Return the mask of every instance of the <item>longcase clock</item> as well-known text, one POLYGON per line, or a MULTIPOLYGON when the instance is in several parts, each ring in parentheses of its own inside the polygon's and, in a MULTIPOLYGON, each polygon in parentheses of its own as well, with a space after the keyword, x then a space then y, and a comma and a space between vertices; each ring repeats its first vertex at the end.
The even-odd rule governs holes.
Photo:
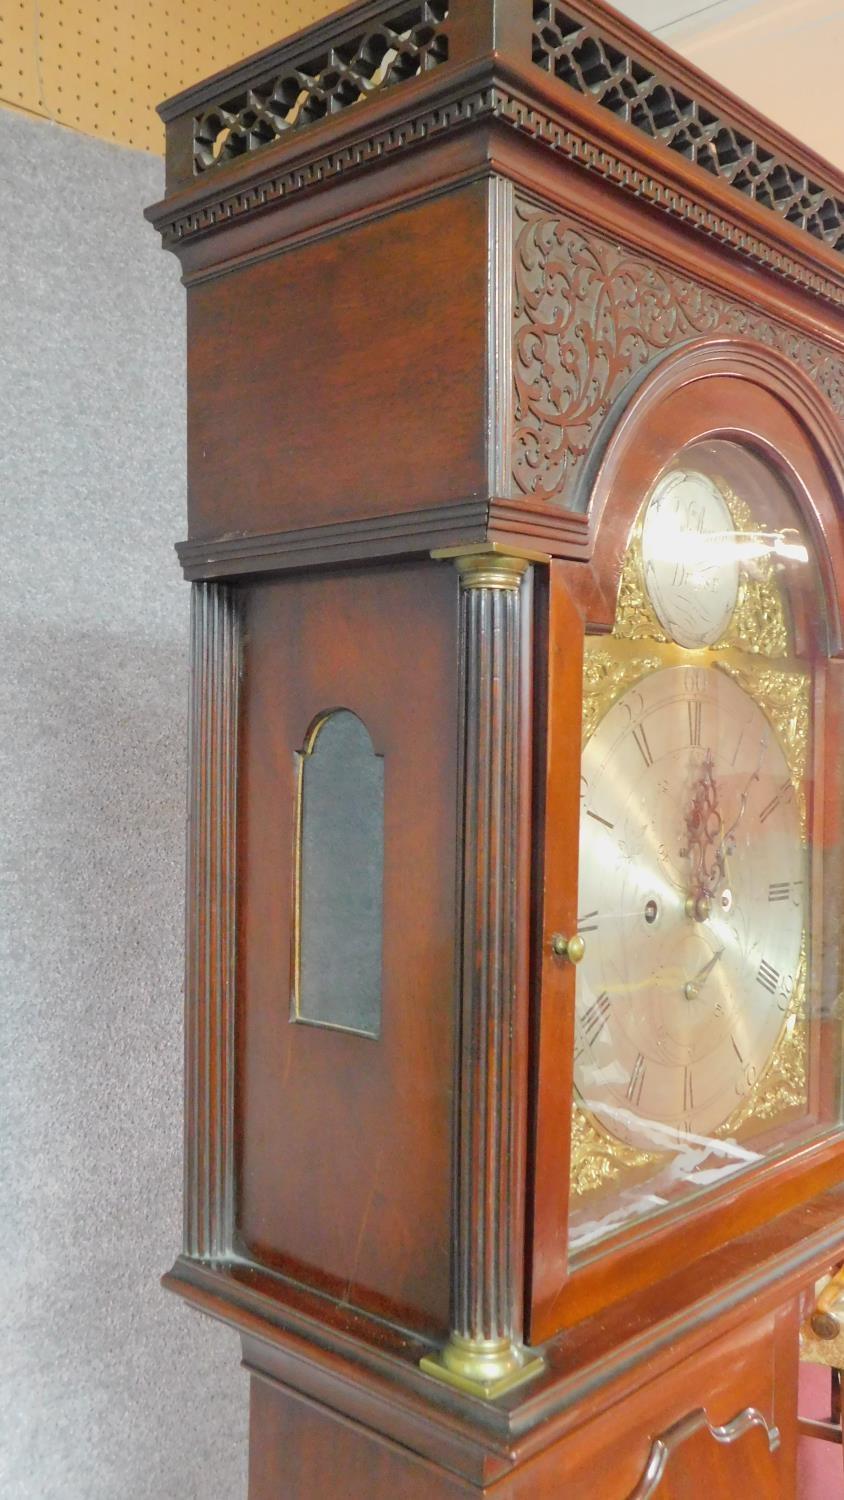
POLYGON ((844 182, 833 169, 598 1, 494 0, 371 1, 343 11, 167 102, 167 197, 148 214, 181 261, 188 301, 188 537, 177 549, 193 593, 186 1015, 185 1236, 165 1285, 238 1330, 251 1383, 250 1500, 498 1497, 645 1500, 703 1492, 787 1498, 795 1493, 797 1328, 814 1279, 844 1258, 841 962, 844 507, 844 182))

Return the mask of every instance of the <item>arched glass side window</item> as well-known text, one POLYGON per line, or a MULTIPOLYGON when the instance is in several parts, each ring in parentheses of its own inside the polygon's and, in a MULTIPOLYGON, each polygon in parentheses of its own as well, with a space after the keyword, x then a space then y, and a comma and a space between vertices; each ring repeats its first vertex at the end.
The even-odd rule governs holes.
POLYGON ((366 726, 352 711, 337 709, 319 716, 309 731, 298 760, 298 790, 292 1020, 378 1037, 381 1022, 384 832, 384 762, 375 751, 366 726))

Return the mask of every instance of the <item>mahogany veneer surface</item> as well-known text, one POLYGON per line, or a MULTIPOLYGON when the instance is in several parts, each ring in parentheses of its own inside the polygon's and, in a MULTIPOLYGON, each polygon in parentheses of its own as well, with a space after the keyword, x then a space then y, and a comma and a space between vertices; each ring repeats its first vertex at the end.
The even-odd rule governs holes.
POLYGON ((693 1358, 681 1360, 669 1374, 653 1380, 498 1481, 479 1488, 375 1432, 341 1418, 278 1385, 252 1378, 249 1500, 400 1500, 455 1500, 459 1497, 493 1497, 497 1500, 640 1500, 636 1493, 650 1459, 653 1441, 701 1406, 712 1426, 727 1425, 750 1406, 779 1431, 773 1451, 761 1425, 751 1427, 728 1443, 716 1441, 703 1425, 673 1448, 657 1491, 658 1500, 699 1500, 703 1496, 746 1496, 748 1500, 794 1500, 796 1475, 797 1303, 791 1303, 718 1339, 693 1358))
POLYGON ((477 182, 460 191, 375 220, 191 288, 188 294, 188 419, 189 527, 191 537, 276 530, 283 514, 285 528, 437 505, 483 492, 486 482, 485 417, 486 274, 486 184, 477 182))
POLYGON ((434 1327, 447 1326, 453 1035, 454 883, 456 573, 429 562, 255 584, 246 590, 239 855, 239 1019, 236 1103, 240 1148, 238 1234, 255 1260, 287 1269, 308 1268, 306 1276, 354 1303, 382 1308, 434 1327), (290 1021, 290 871, 294 837, 296 754, 316 716, 337 706, 351 709, 362 719, 384 764, 385 830, 383 1021, 379 1040, 290 1021))

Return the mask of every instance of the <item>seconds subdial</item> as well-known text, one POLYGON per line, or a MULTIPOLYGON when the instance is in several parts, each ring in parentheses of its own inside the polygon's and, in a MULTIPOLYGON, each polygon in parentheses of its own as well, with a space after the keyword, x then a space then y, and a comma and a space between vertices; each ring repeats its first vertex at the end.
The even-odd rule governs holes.
POLYGON ((692 471, 674 468, 659 479, 645 508, 642 535, 642 563, 645 586, 657 616, 671 638, 692 649, 714 644, 727 628, 737 602, 740 577, 739 560, 733 520, 721 490, 711 477, 692 471))

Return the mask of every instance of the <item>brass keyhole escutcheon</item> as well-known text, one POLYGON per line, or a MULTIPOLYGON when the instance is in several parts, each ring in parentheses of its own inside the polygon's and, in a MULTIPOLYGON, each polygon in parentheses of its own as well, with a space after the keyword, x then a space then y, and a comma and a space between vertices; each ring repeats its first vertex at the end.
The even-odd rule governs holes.
POLYGON ((555 956, 568 959, 572 964, 578 964, 585 955, 585 942, 582 936, 575 934, 570 938, 566 938, 563 934, 555 933, 551 939, 551 948, 555 956))

